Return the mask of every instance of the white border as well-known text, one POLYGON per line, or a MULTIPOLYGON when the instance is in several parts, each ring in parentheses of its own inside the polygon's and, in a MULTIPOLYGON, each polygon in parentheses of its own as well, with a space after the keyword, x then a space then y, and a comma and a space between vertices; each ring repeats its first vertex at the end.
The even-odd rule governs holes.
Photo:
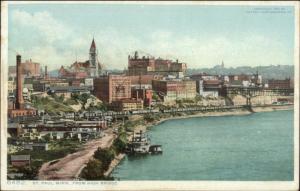
POLYGON ((140 2, 136 1, 126 2, 117 1, 111 2, 97 2, 93 1, 77 2, 63 2, 59 1, 45 2, 29 2, 22 1, 18 2, 1 2, 1 72, 1 141, 1 190, 85 190, 297 190, 299 186, 299 102, 299 3, 294 1, 280 2, 281 1, 257 2, 243 2, 239 1, 233 2, 219 2, 198 2, 194 1, 182 2, 169 2, 165 1, 159 2, 140 2), (289 5, 295 7, 295 59, 295 92, 294 125, 294 181, 132 181, 92 182, 100 184, 90 184, 82 186, 74 184, 77 181, 67 181, 69 185, 57 184, 55 183, 66 183, 66 181, 18 181, 14 184, 7 184, 6 180, 7 154, 7 145, 6 141, 7 133, 6 129, 7 123, 6 115, 7 117, 7 83, 5 83, 7 79, 8 69, 7 65, 8 37, 7 28, 8 30, 8 10, 7 4, 44 4, 52 4, 124 4, 139 4, 143 5, 147 4, 172 5, 240 5, 289 5), (39 182, 38 186, 33 183, 39 182))

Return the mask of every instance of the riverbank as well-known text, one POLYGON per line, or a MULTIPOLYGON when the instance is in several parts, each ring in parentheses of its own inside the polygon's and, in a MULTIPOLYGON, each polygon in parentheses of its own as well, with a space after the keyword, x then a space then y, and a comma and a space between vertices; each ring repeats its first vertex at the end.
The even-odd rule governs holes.
POLYGON ((115 157, 111 163, 108 169, 104 174, 104 176, 109 177, 107 176, 111 176, 110 175, 116 166, 122 161, 125 156, 125 154, 123 153, 121 153, 115 157))
POLYGON ((294 105, 274 105, 270 106, 256 106, 252 107, 253 112, 246 109, 238 109, 230 111, 218 112, 212 111, 214 112, 204 112, 206 113, 201 112, 194 114, 188 115, 190 114, 185 114, 182 116, 174 116, 160 119, 160 120, 153 123, 150 123, 146 126, 149 127, 155 125, 157 125, 166 121, 176 119, 182 119, 198 117, 210 117, 221 116, 240 115, 248 115, 254 112, 268 112, 280 110, 290 110, 294 109, 294 105))
POLYGON ((147 132, 153 144, 157 144, 162 145, 163 151, 163 155, 150 155, 142 157, 134 157, 126 156, 122 162, 115 169, 111 175, 117 180, 122 181, 139 181, 150 180, 154 181, 158 180, 171 181, 181 180, 192 181, 196 180, 201 181, 221 180, 232 181, 255 181, 259 180, 268 181, 276 180, 284 181, 293 180, 293 175, 294 127, 294 110, 285 110, 287 111, 263 112, 255 112, 249 115, 245 115, 220 117, 202 117, 175 120, 171 120, 152 127, 147 132))
MULTIPOLYGON (((227 116, 234 116, 245 115, 249 115, 255 112, 268 112, 282 110, 292 110, 294 109, 294 105, 272 105, 270 106, 256 106, 251 109, 254 111, 252 111, 245 109, 236 109, 236 110, 220 112, 221 111, 215 112, 202 112, 191 114, 184 113, 180 116, 170 116, 166 117, 162 116, 159 120, 151 122, 146 122, 146 124, 144 125, 137 125, 134 127, 135 131, 145 130, 152 127, 153 126, 160 124, 169 120, 180 119, 194 118, 201 117, 206 117, 227 116)), ((113 171, 124 158, 125 154, 121 155, 123 156, 118 155, 113 161, 110 166, 109 170, 104 174, 109 175, 113 172, 113 171)))

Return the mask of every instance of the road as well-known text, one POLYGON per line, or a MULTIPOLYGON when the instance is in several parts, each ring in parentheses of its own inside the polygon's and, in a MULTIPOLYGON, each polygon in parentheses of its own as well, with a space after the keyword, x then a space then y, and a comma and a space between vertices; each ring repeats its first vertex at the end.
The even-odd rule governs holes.
POLYGON ((112 144, 115 137, 115 136, 112 131, 112 129, 108 129, 104 131, 105 136, 99 139, 96 139, 88 142, 84 145, 84 149, 81 150, 77 152, 70 154, 69 154, 63 158, 57 160, 56 162, 52 161, 43 164, 39 171, 38 175, 38 179, 41 180, 71 180, 76 179, 82 169, 87 163, 97 149, 98 147, 105 148, 110 147, 112 144))

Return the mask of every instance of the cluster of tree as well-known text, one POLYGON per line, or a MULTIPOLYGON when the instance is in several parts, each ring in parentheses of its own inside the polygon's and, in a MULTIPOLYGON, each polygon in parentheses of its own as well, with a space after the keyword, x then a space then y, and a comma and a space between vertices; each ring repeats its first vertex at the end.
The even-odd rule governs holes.
POLYGON ((113 180, 113 177, 105 177, 104 174, 109 168, 110 165, 116 154, 122 153, 125 152, 127 142, 126 133, 124 133, 126 132, 122 133, 115 139, 112 147, 103 149, 99 148, 94 152, 93 159, 90 160, 87 165, 83 170, 81 176, 81 177, 87 180, 113 180))
MULTIPOLYGON (((38 169, 35 167, 31 166, 27 166, 25 167, 18 167, 16 170, 15 168, 16 172, 17 173, 21 175, 19 176, 17 176, 13 178, 13 180, 35 180, 37 179, 38 169)), ((12 179, 11 177, 8 176, 7 178, 8 180, 12 179)))
POLYGON ((158 121, 160 119, 160 115, 158 114, 145 114, 144 117, 143 117, 146 122, 151 122, 158 121))

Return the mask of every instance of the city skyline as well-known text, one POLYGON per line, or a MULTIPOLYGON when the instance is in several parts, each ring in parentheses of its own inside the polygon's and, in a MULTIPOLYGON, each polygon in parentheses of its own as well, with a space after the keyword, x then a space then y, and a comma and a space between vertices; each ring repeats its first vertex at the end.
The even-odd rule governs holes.
MULTIPOLYGON (((48 65, 50 70, 56 69, 63 65, 67 66, 76 61, 84 61, 88 59, 88 49, 94 36, 98 50, 100 62, 108 69, 124 69, 128 64, 127 60, 128 54, 132 55, 135 50, 140 50, 155 56, 188 63, 188 68, 205 68, 221 64, 223 59, 226 67, 246 66, 285 65, 294 65, 294 11, 292 7, 284 6, 280 7, 284 12, 262 13, 261 6, 246 7, 240 6, 219 6, 163 5, 150 5, 132 4, 128 5, 112 4, 71 4, 67 5, 49 4, 33 4, 21 5, 9 4, 8 31, 9 36, 8 47, 10 51, 8 57, 9 65, 14 65, 16 52, 20 53, 24 59, 31 59, 44 65, 48 65), (212 22, 207 22, 208 18, 212 22)), ((264 6, 268 10, 272 10, 275 6, 264 6)))

